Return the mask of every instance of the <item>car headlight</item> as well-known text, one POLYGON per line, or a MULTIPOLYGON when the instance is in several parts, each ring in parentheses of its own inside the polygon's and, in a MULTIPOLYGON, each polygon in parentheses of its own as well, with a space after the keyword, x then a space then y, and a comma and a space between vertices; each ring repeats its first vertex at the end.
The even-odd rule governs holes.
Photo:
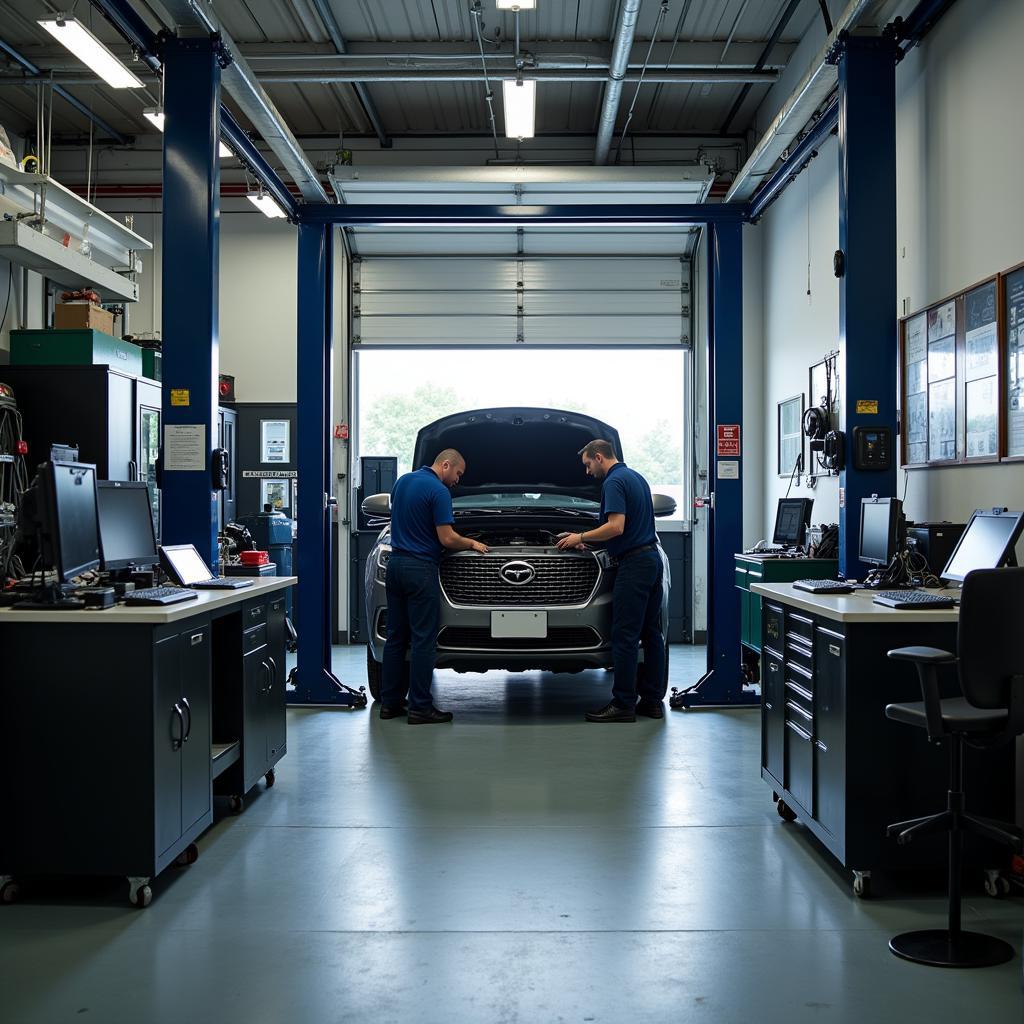
POLYGON ((376 579, 380 582, 385 582, 387 566, 392 550, 390 545, 382 544, 378 548, 376 560, 376 579))

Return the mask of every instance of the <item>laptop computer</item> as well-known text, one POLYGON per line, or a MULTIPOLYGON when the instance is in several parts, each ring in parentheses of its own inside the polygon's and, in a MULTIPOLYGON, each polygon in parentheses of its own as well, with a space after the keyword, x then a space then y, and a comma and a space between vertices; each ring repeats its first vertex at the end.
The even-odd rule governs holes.
POLYGON ((162 567, 179 585, 199 590, 204 589, 219 589, 232 590, 253 586, 253 579, 220 577, 214 576, 193 544, 160 546, 159 550, 162 567))

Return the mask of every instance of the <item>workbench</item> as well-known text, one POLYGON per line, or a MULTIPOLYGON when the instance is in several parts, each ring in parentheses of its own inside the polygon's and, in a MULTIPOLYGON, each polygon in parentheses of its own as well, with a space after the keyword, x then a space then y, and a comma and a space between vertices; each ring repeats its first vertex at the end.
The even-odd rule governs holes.
POLYGON ((0 802, 5 820, 0 835, 0 899, 13 900, 19 878, 75 875, 127 877, 131 903, 145 907, 152 898, 149 881, 172 862, 190 863, 199 855, 194 841, 213 821, 213 793, 229 796, 233 810, 240 810, 246 793, 263 777, 272 786, 275 765, 286 752, 285 697, 285 596, 295 577, 269 577, 237 590, 199 590, 197 599, 165 606, 119 606, 102 610, 0 610, 0 649, 4 653, 0 686, 0 802))
MULTIPOLYGON (((762 598, 762 778, 770 786, 784 820, 799 819, 843 866, 853 871, 855 894, 867 894, 872 873, 941 868, 946 860, 945 837, 929 837, 902 847, 886 837, 886 825, 945 809, 948 772, 946 746, 929 744, 925 732, 887 719, 886 704, 922 700, 915 667, 888 659, 888 650, 909 645, 934 646, 955 652, 959 607, 921 610, 897 609, 875 604, 871 589, 840 595, 817 595, 795 589, 792 584, 757 584, 750 589, 762 598)), ((988 751, 967 748, 967 806, 973 814, 1004 820, 1014 820, 1015 747, 1011 744, 988 751)), ((1004 866, 1007 854, 969 836, 965 862, 995 872, 1004 866)), ((942 676, 942 697, 960 696, 955 672, 942 676)))

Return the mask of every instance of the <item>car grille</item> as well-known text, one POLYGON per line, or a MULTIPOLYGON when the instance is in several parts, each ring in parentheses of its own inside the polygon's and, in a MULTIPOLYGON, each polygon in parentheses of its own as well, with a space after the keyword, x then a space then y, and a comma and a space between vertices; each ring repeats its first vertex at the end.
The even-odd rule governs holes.
POLYGON ((443 628, 438 637, 438 647, 442 649, 505 650, 519 650, 591 649, 600 645, 600 635, 591 627, 555 627, 550 629, 546 638, 492 638, 489 629, 485 627, 450 627, 443 628))
POLYGON ((574 556, 530 556, 520 559, 511 556, 453 557, 442 562, 440 570, 441 584, 449 600, 455 605, 510 606, 523 605, 542 606, 583 604, 589 599, 598 580, 599 568, 595 558, 574 556), (523 585, 511 585, 499 575, 501 567, 511 561, 526 561, 537 573, 532 581, 523 585))

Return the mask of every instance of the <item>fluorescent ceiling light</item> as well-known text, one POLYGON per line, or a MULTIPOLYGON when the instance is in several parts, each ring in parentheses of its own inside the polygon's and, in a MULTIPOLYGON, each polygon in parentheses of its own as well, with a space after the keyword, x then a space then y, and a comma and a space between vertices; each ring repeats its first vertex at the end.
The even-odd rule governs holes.
POLYGON ((496 0, 496 5, 498 10, 514 10, 518 8, 520 10, 533 10, 536 6, 536 0, 496 0))
POLYGON ((505 134, 507 138, 518 139, 533 138, 535 129, 536 80, 515 81, 511 80, 503 80, 503 87, 505 134))
POLYGON ((272 197, 261 191, 248 193, 246 198, 258 209, 266 216, 270 218, 285 218, 286 214, 272 197))
MULTIPOLYGON (((164 132, 165 122, 165 114, 160 108, 148 108, 143 111, 143 116, 155 126, 160 132, 164 132)), ((221 140, 219 143, 219 156, 222 158, 231 157, 234 155, 230 148, 221 140)))
POLYGON ((143 82, 93 34, 76 18, 63 16, 50 19, 39 19, 38 24, 42 27, 113 88, 143 88, 143 82))

